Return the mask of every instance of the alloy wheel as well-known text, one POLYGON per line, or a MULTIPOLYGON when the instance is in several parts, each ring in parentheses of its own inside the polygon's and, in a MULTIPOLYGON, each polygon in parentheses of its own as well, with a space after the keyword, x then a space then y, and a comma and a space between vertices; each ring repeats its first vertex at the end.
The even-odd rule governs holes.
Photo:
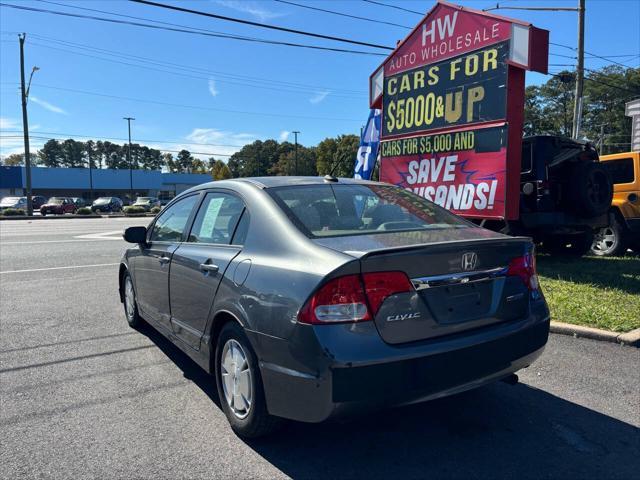
POLYGON ((592 249, 603 254, 607 254, 614 249, 617 243, 617 232, 613 228, 609 226, 599 230, 595 237, 592 249))
POLYGON ((132 323, 135 318, 135 294, 133 288, 132 282, 130 276, 127 276, 125 282, 125 311, 129 322, 132 323))
POLYGON ((229 407, 236 417, 240 419, 246 418, 251 409, 253 396, 252 379, 252 374, 246 353, 240 343, 233 339, 229 339, 225 344, 223 348, 220 367, 220 372, 225 399, 229 407))

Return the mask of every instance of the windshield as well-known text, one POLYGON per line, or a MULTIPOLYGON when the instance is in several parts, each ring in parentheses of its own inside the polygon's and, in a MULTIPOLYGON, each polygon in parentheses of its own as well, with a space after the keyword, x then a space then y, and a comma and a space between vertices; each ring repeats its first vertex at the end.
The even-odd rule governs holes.
POLYGON ((60 197, 53 197, 49 199, 48 204, 59 205, 61 205, 62 204, 64 199, 60 197))
POLYGON ((16 204, 20 201, 20 197, 5 197, 0 201, 0 205, 12 205, 16 204))
POLYGON ((110 202, 112 198, 108 197, 101 197, 94 201, 95 204, 106 204, 110 202))
POLYGON ((343 236, 394 231, 406 231, 439 228, 469 228, 469 223, 427 200, 401 188, 387 185, 311 185, 274 188, 267 190, 285 212, 303 232, 310 237, 343 236))
POLYGON ((153 200, 152 199, 151 197, 138 197, 135 203, 149 203, 153 200))

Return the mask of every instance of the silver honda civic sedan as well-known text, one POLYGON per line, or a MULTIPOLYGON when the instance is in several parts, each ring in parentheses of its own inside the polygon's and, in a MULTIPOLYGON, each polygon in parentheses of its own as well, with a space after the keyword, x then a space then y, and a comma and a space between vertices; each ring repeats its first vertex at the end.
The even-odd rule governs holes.
POLYGON ((135 328, 145 320, 213 376, 224 412, 236 434, 252 438, 272 431, 285 419, 316 423, 337 415, 423 401, 456 393, 499 380, 517 378, 513 373, 531 364, 543 351, 549 332, 549 311, 537 281, 533 245, 528 238, 508 237, 479 227, 405 190, 388 184, 330 177, 266 177, 218 181, 197 186, 176 197, 147 227, 129 227, 124 233, 125 240, 135 245, 123 255, 119 271, 119 291, 128 323, 135 328))

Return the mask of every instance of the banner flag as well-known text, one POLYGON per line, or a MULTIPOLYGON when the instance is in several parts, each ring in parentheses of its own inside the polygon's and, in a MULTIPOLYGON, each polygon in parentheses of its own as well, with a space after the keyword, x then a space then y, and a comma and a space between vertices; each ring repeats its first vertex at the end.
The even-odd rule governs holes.
POLYGON ((360 141, 360 146, 358 150, 357 155, 354 172, 354 178, 361 179, 370 180, 377 159, 380 137, 381 115, 381 109, 371 109, 367 123, 362 133, 360 141))

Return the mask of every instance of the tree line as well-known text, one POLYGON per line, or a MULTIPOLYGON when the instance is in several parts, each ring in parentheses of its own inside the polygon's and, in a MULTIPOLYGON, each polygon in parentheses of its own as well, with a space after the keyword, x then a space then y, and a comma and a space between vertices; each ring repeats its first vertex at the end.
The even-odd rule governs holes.
MULTIPOLYGON (((227 162, 211 157, 205 160, 195 157, 187 150, 181 150, 176 155, 138 144, 131 144, 131 162, 128 156, 128 144, 121 145, 107 141, 48 140, 38 152, 31 154, 31 164, 46 167, 163 170, 176 173, 209 173, 216 180, 234 177, 283 175, 324 175, 330 173, 339 176, 352 176, 355 159, 359 143, 359 137, 355 135, 341 135, 334 138, 326 138, 314 147, 296 146, 290 142, 281 142, 271 139, 263 141, 258 140, 244 146, 230 157, 227 162)), ((3 160, 3 165, 24 165, 24 154, 11 154, 3 160)))
MULTIPOLYGON (((583 113, 582 117, 581 136, 596 143, 601 154, 605 154, 630 151, 631 118, 625 116, 625 103, 640 96, 640 68, 626 68, 612 64, 597 71, 588 71, 584 83, 583 113)), ((575 93, 575 72, 566 70, 556 74, 544 84, 528 86, 526 90, 524 135, 550 134, 555 135, 571 136, 575 93)))

